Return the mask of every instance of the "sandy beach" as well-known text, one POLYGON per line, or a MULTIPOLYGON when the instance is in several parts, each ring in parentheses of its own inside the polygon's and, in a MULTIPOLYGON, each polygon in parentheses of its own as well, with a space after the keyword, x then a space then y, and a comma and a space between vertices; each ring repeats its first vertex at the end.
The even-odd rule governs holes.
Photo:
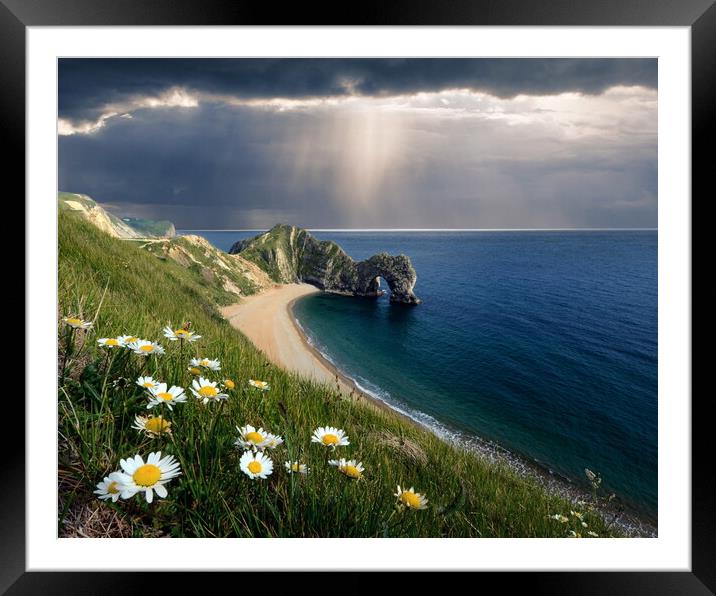
POLYGON ((239 330, 274 363, 283 368, 319 382, 338 383, 339 390, 346 398, 353 394, 354 398, 372 403, 381 408, 388 408, 383 403, 371 398, 360 391, 356 385, 328 362, 310 345, 296 324, 291 309, 293 303, 303 297, 321 291, 309 284, 299 283, 273 287, 259 294, 248 296, 241 302, 222 308, 222 314, 235 328, 239 330))

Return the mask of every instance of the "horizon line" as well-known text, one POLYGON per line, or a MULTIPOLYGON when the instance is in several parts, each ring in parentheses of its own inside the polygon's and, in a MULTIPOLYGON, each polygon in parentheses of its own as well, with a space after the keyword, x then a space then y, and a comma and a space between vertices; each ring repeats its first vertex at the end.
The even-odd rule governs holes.
MULTIPOLYGON (((303 228, 308 231, 313 232, 432 232, 479 232, 522 231, 658 231, 658 227, 631 227, 627 228, 621 227, 615 228, 610 228, 303 228)), ((196 232, 260 232, 269 230, 272 228, 248 228, 234 229, 212 228, 177 228, 177 232, 187 231, 196 232)))

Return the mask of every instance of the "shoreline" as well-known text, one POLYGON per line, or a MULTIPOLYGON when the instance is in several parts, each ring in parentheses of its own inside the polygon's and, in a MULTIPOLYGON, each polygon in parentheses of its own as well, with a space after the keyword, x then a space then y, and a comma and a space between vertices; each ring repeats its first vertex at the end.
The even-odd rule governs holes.
MULTIPOLYGON (((322 291, 308 284, 300 283, 275 286, 261 293, 245 297, 242 302, 221 308, 221 313, 233 326, 244 334, 277 365, 317 381, 334 385, 343 398, 352 399, 397 416, 425 430, 432 432, 441 439, 459 448, 470 451, 490 462, 504 465, 517 474, 535 481, 547 491, 570 501, 589 501, 591 494, 587 489, 552 471, 548 467, 525 456, 508 450, 497 444, 475 435, 455 433, 455 437, 444 436, 431 427, 363 389, 354 380, 326 358, 310 341, 295 316, 294 307, 298 300, 322 291), (282 342, 277 341, 276 333, 281 334, 282 342), (273 333, 266 333, 269 326, 273 333)), ((635 511, 626 508, 613 524, 629 536, 654 537, 658 536, 658 526, 635 511)), ((615 506, 597 508, 605 519, 615 517, 619 512, 615 506)))

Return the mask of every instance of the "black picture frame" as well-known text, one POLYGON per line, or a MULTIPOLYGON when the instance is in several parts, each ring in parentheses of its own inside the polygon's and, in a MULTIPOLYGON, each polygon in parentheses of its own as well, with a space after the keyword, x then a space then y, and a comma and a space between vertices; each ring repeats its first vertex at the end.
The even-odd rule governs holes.
MULTIPOLYGON (((0 120, 6 148, 5 171, 13 182, 14 196, 25 196, 25 42, 27 26, 290 25, 464 25, 497 26, 679 26, 691 27, 692 87, 692 148, 703 147, 700 151, 692 150, 692 189, 704 186, 711 156, 705 148, 716 91, 716 7, 711 0, 608 0, 576 1, 494 0, 490 1, 460 0, 437 2, 398 0, 347 5, 343 3, 281 6, 224 0, 71 0, 0 0, 0 69, 2 76, 0 120)), ((591 572, 492 574, 481 579, 475 589, 484 589, 484 581, 498 582, 501 590, 525 588, 531 593, 634 594, 707 594, 716 592, 716 517, 714 476, 710 459, 708 396, 693 393, 681 397, 692 402, 692 572, 591 572)), ((6 482, 0 495, 0 589, 9 594, 113 594, 155 585, 168 590, 190 589, 194 583, 206 589, 206 579, 196 574, 163 574, 159 580, 148 578, 146 573, 25 573, 25 485, 21 482, 6 482)), ((12 438, 3 451, 6 477, 23 478, 25 459, 24 443, 12 438)), ((6 396, 6 416, 18 421, 25 418, 23 403, 6 396)), ((223 580, 216 574, 210 578, 212 586, 223 580)), ((339 578, 341 588, 356 585, 339 578)), ((283 575, 281 582, 296 581, 283 575)))

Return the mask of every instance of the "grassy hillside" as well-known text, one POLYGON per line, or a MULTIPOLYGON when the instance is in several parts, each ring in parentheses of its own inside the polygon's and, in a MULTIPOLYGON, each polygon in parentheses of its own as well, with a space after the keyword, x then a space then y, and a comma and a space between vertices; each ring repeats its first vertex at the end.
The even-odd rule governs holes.
POLYGON ((268 275, 256 265, 237 255, 230 255, 217 249, 202 237, 191 235, 164 240, 154 240, 140 243, 141 248, 154 255, 163 261, 172 260, 194 275, 198 284, 211 291, 215 303, 224 305, 236 302, 240 296, 253 294, 274 284, 268 275))
POLYGON ((113 238, 71 213, 59 213, 59 441, 60 535, 199 536, 293 536, 304 537, 399 536, 472 537, 507 536, 567 536, 570 532, 610 534, 599 517, 580 507, 587 529, 571 511, 578 507, 545 494, 541 488, 505 469, 453 448, 429 433, 388 412, 340 399, 330 386, 317 385, 275 367, 217 313, 215 305, 223 296, 193 271, 172 259, 159 259, 136 243, 113 238), (153 375, 155 379, 188 388, 193 378, 187 367, 190 356, 220 359, 222 372, 203 374, 214 380, 231 379, 236 385, 225 402, 204 404, 187 390, 188 399, 163 413, 171 423, 172 436, 148 437, 131 427, 136 415, 159 414, 159 409, 147 410, 146 392, 134 383, 140 373, 153 375), (141 494, 115 502, 98 500, 92 493, 99 481, 119 467, 119 460, 160 450, 175 455, 183 473, 167 483, 168 497, 147 503, 141 494), (283 436, 285 443, 265 453, 274 461, 273 475, 253 481, 240 470, 236 427, 249 424, 283 436), (98 348, 97 339, 124 334, 159 341, 166 349, 164 356, 139 356, 124 348, 98 348), (336 448, 335 453, 310 440, 314 428, 327 425, 345 429, 351 445, 336 448), (430 502, 426 510, 395 509, 397 484, 425 494, 430 502), (201 339, 183 347, 162 337, 165 324, 177 330, 187 319, 201 339), (326 462, 333 457, 355 458, 366 467, 361 479, 353 480, 326 462), (71 314, 94 322, 90 331, 71 330, 61 319, 71 314), (310 465, 310 474, 287 474, 283 463, 291 458, 310 465), (104 525, 92 535, 89 521, 78 530, 78 520, 101 519, 104 525), (248 385, 249 378, 268 381, 271 390, 262 392, 248 385), (549 518, 562 513, 567 522, 549 518))

